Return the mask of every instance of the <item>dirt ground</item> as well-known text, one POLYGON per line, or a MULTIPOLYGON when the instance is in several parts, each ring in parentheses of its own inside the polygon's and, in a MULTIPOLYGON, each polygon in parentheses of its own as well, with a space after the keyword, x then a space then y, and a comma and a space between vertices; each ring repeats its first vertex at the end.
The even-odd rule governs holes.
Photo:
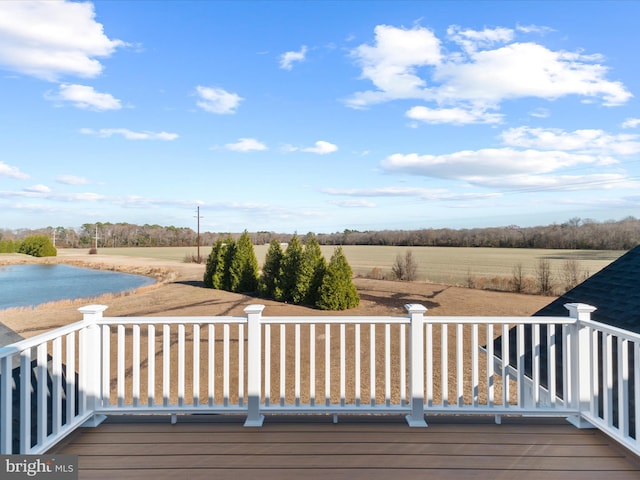
POLYGON ((354 282, 362 300, 357 308, 341 312, 328 312, 300 306, 290 305, 245 295, 204 288, 202 281, 205 266, 157 259, 106 255, 89 255, 83 251, 40 260, 20 255, 0 255, 0 265, 11 263, 65 263, 155 276, 159 280, 156 284, 136 291, 118 295, 107 295, 97 298, 57 302, 32 308, 19 308, 0 311, 0 321, 24 337, 29 337, 60 326, 80 320, 81 316, 77 309, 87 304, 103 304, 109 306, 104 316, 154 316, 243 315, 244 308, 249 304, 258 303, 266 305, 263 316, 298 315, 405 315, 405 304, 418 303, 428 308, 428 315, 529 316, 555 299, 547 297, 478 290, 419 282, 399 282, 356 278, 354 282))

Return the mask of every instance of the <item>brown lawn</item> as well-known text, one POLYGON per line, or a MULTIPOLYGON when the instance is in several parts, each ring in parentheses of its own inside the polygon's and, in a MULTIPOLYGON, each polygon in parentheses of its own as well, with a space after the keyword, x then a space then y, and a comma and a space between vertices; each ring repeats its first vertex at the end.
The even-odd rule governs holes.
MULTIPOLYGON (((404 305, 414 303, 421 304, 428 308, 427 315, 528 316, 552 301, 553 297, 546 297, 487 291, 418 282, 409 283, 356 278, 355 282, 361 298, 359 307, 343 312, 328 312, 300 306, 289 305, 250 296, 203 288, 202 282, 204 266, 165 260, 106 255, 89 255, 83 252, 46 259, 36 259, 20 256, 0 256, 0 263, 33 262, 62 262, 85 266, 151 275, 160 279, 156 285, 143 288, 134 293, 73 301, 58 302, 33 308, 10 309, 0 312, 0 321, 26 338, 81 319, 78 307, 94 303, 108 305, 105 316, 149 316, 244 315, 244 307, 255 302, 266 305, 263 316, 359 315, 363 316, 406 315, 404 305)), ((452 400, 455 395, 455 328, 449 328, 449 395, 452 400)), ((369 398, 367 383, 368 373, 367 330, 363 330, 363 394, 363 399, 369 398)), ((293 353, 292 336, 287 329, 287 379, 292 373, 293 353)), ((127 403, 131 402, 131 350, 127 347, 127 403)), ((354 354, 352 325, 347 330, 346 357, 352 359, 354 354)), ((440 358, 440 329, 435 326, 433 352, 436 359, 440 358)), ((438 373, 434 380, 434 402, 440 401, 441 377, 438 373)), ((465 359, 464 375, 465 391, 470 392, 470 366, 465 359)), ((157 357, 156 396, 162 391, 160 365, 161 359, 157 357)), ((322 366, 322 334, 317 337, 317 364, 322 366)), ((339 358, 339 353, 336 333, 332 333, 332 358, 339 358)), ((382 327, 376 333, 376 352, 383 352, 382 327)), ((303 391, 307 392, 309 379, 305 361, 302 369, 303 391)), ((320 366, 316 375, 318 395, 323 389, 323 374, 320 366)), ((186 358, 192 358, 191 333, 187 332, 186 358)), ((339 388, 337 375, 332 374, 332 400, 339 388)), ((113 370, 111 401, 116 401, 116 376, 113 370)), ((275 364, 272 371, 272 384, 278 383, 279 367, 275 364)), ((172 402, 176 401, 175 372, 172 372, 172 402)), ((486 364, 480 364, 481 384, 486 380, 486 364)), ((352 385, 353 367, 347 366, 347 384, 352 385)), ((287 402, 292 400, 292 382, 287 381, 287 402)), ((146 378, 146 358, 141 358, 142 378, 146 378)), ((186 392, 192 391, 192 379, 189 374, 185 386, 186 392)), ((470 347, 468 327, 465 327, 465 350, 470 347)), ((303 330, 301 340, 303 345, 308 345, 308 334, 303 330)), ((175 358, 177 345, 172 339, 171 357, 175 358)), ((280 348, 276 332, 271 349, 280 348)), ((202 398, 206 397, 206 385, 202 380, 202 398)), ((237 377, 231 380, 232 390, 236 390, 237 377)), ((158 356, 161 349, 160 338, 156 337, 158 356)), ((115 351, 112 351, 112 367, 116 363, 115 351)), ((142 399, 147 395, 143 379, 142 399)), ((480 331, 480 343, 485 342, 484 333, 480 331)), ((393 394, 394 399, 399 395, 396 384, 393 394)), ((434 365, 434 369, 440 370, 439 359, 434 365)), ((380 364, 377 375, 381 375, 384 369, 380 364)), ((481 401, 486 398, 482 388, 480 393, 481 401)), ((203 331, 201 343, 206 341, 206 335, 203 331)), ((237 368, 232 358, 232 372, 237 368)), ((302 401, 308 401, 307 395, 303 393, 302 401)), ((127 330, 127 342, 132 341, 127 330)), ((501 394, 499 388, 496 392, 497 399, 501 394)), ((354 392, 348 392, 348 401, 354 392)), ((391 351, 393 359, 398 353, 391 351)), ((147 336, 143 328, 142 337, 147 336)), ((216 398, 222 394, 218 390, 216 398)), ((383 395, 381 390, 376 397, 383 395)))
POLYGON ((158 259, 104 255, 89 255, 84 252, 45 259, 35 259, 24 256, 0 256, 0 263, 49 262, 61 262, 129 272, 153 275, 161 279, 159 283, 151 287, 146 287, 136 292, 117 296, 109 295, 100 298, 58 302, 33 308, 10 309, 0 312, 0 321, 25 337, 82 319, 77 308, 93 302, 109 306, 104 316, 148 316, 243 315, 243 310, 248 304, 259 303, 266 305, 264 315, 399 315, 405 315, 404 304, 420 303, 429 309, 428 315, 478 315, 482 316, 505 315, 530 315, 552 301, 553 297, 527 295, 487 291, 418 282, 398 282, 358 278, 354 280, 361 298, 360 306, 345 312, 328 312, 300 306, 290 305, 244 295, 203 288, 202 281, 205 266, 158 259))

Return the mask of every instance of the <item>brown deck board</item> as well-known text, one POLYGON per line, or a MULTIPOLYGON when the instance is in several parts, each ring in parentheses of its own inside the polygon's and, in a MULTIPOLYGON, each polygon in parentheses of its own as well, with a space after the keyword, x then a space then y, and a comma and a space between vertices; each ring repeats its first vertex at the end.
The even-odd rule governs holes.
MULTIPOLYGON (((139 469, 180 467, 184 469, 249 468, 273 468, 278 469, 301 468, 324 468, 328 466, 355 469, 367 468, 386 469, 437 469, 451 467, 454 463, 458 469, 468 469, 479 470, 491 468, 500 469, 514 468, 512 457, 475 455, 476 456, 412 455, 390 452, 383 455, 327 454, 320 452, 313 454, 300 454, 288 447, 291 453, 271 454, 262 454, 249 451, 240 454, 198 455, 177 454, 172 455, 120 456, 101 455, 97 456, 83 456, 79 468, 100 469, 109 469, 117 464, 122 467, 139 469)), ((572 457, 535 457, 528 456, 519 458, 516 470, 564 470, 569 462, 573 470, 592 471, 629 470, 628 462, 619 457, 582 457, 579 462, 572 461, 572 457)))
MULTIPOLYGON (((603 452, 602 445, 561 445, 457 444, 407 443, 401 446, 402 454, 415 455, 457 455, 468 456, 479 455, 502 456, 538 456, 561 457, 619 456, 613 452, 603 452)), ((243 443, 230 444, 218 443, 142 444, 122 443, 109 445, 107 450, 103 444, 82 444, 73 446, 74 453, 85 456, 102 455, 107 451, 111 455, 125 456, 158 455, 170 455, 178 453, 197 455, 231 455, 244 454, 249 451, 254 454, 269 455, 279 454, 292 443, 257 444, 243 443)), ((308 455, 321 451, 326 455, 363 455, 367 454, 380 455, 389 453, 390 444, 374 443, 349 443, 337 442, 329 444, 310 443, 296 443, 296 452, 301 455, 308 455)))
POLYGON ((455 417, 439 418, 426 429, 408 427, 403 418, 343 417, 334 425, 329 418, 299 417, 268 417, 263 428, 244 428, 240 417, 204 417, 192 416, 170 426, 166 417, 148 422, 106 423, 94 429, 82 429, 52 452, 79 455, 79 478, 155 479, 173 478, 262 479, 316 478, 351 479, 473 479, 594 479, 620 480, 640 478, 640 467, 637 457, 622 449, 598 430, 579 430, 562 421, 539 419, 504 419, 502 426, 483 420, 455 417))
MULTIPOLYGON (((80 479, 100 479, 137 480, 142 479, 165 480, 187 479, 192 480, 253 480, 257 479, 266 480, 282 480, 295 479, 314 480, 318 479, 345 480, 363 479, 370 480, 430 480, 498 480, 538 480, 542 479, 540 471, 521 471, 517 472, 501 470, 485 470, 481 471, 450 469, 431 470, 427 471, 420 469, 414 470, 406 469, 401 472, 392 472, 388 470, 372 469, 360 469, 356 471, 349 469, 316 469, 312 471, 308 469, 268 470, 260 469, 226 470, 228 469, 202 470, 162 469, 146 470, 141 473, 136 471, 114 469, 107 475, 99 471, 88 471, 82 473, 80 479)), ((602 473, 587 474, 580 472, 551 472, 546 478, 556 480, 602 480, 602 473)), ((637 473, 621 472, 611 472, 606 475, 606 480, 637 480, 637 473)))
MULTIPOLYGON (((252 435, 240 432, 222 434, 226 443, 299 443, 291 438, 293 434, 306 436, 298 440, 302 442, 311 440, 322 443, 343 442, 367 442, 375 440, 370 436, 363 440, 363 435, 371 435, 377 433, 384 437, 386 443, 392 444, 415 443, 427 441, 432 441, 435 434, 419 434, 410 432, 405 435, 397 433, 387 434, 381 431, 355 433, 351 432, 280 432, 274 433, 266 431, 258 435, 252 435)), ((463 436, 464 442, 470 444, 511 444, 534 445, 570 444, 597 444, 602 443, 602 438, 591 435, 580 436, 555 434, 548 436, 512 433, 494 433, 490 434, 480 431, 459 433, 437 433, 437 443, 443 443, 458 444, 463 436)), ((180 432, 177 428, 175 433, 156 434, 150 433, 108 433, 100 434, 96 433, 88 434, 85 443, 154 443, 158 442, 181 443, 211 443, 211 434, 203 433, 180 432), (157 439, 158 435, 163 435, 165 439, 157 439)))

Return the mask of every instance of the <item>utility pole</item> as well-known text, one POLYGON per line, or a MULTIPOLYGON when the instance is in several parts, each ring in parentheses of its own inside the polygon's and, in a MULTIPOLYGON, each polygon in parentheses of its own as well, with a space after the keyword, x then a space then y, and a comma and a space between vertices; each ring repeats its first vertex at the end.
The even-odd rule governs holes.
POLYGON ((201 263, 200 250, 200 219, 204 217, 200 217, 200 208, 201 207, 197 206, 197 216, 196 214, 197 222, 197 263, 201 263))
POLYGON ((98 226, 96 223, 95 228, 95 248, 97 252, 98 244, 98 226))

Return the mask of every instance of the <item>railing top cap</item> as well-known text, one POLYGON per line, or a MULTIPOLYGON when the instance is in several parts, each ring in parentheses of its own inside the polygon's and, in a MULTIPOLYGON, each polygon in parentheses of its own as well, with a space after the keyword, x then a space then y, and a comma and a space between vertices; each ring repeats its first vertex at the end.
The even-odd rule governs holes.
POLYGON ((569 303, 563 304, 566 306, 564 307, 574 306, 578 308, 583 308, 596 310, 598 308, 589 304, 577 302, 578 303, 569 303))
POLYGON ((591 313, 597 310, 597 307, 588 304, 580 303, 567 303, 563 305, 569 312, 582 313, 591 313))
POLYGON ((251 304, 246 307, 245 306, 244 312, 248 314, 258 314, 262 312, 265 308, 265 305, 259 304, 251 304))
POLYGON ((428 309, 424 306, 420 304, 407 304, 406 303, 405 308, 409 313, 416 312, 414 313, 426 312, 428 309))
POLYGON ((103 312, 109 307, 105 305, 93 304, 95 305, 88 305, 78 308, 79 312, 84 314, 99 313, 103 312))

